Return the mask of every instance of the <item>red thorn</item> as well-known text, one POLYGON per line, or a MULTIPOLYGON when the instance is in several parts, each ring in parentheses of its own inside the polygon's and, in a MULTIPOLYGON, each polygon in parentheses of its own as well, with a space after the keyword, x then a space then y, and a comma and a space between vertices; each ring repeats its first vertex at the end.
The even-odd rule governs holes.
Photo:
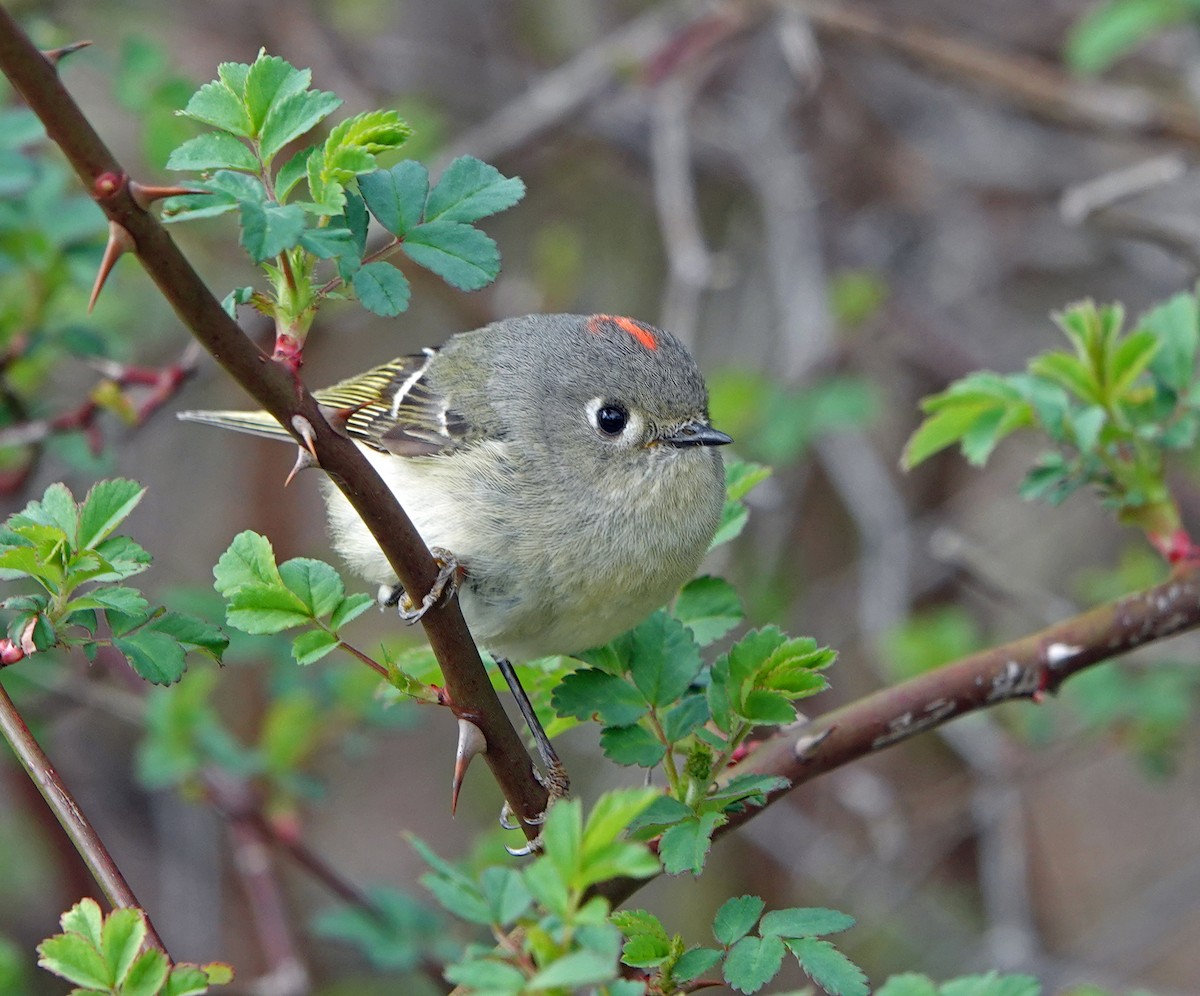
POLYGON ((98 200, 102 201, 112 198, 129 181, 125 174, 107 171, 97 176, 93 183, 93 196, 98 200))
POLYGON ((452 816, 456 811, 457 803, 461 786, 470 762, 478 755, 487 751, 487 741, 482 731, 476 724, 465 718, 458 717, 459 733, 452 789, 452 816))
POLYGON ((88 313, 91 313, 102 289, 116 262, 122 254, 136 248, 132 235, 119 223, 109 220, 109 236, 88 304, 88 313))
POLYGON ((174 196, 209 193, 206 191, 180 186, 160 186, 144 185, 131 180, 129 184, 130 193, 135 202, 144 210, 148 210, 150 206, 154 201, 174 196))
POLYGON ((42 53, 51 64, 56 67, 63 58, 76 52, 93 44, 91 40, 82 40, 77 42, 73 43, 50 50, 43 51, 42 53))

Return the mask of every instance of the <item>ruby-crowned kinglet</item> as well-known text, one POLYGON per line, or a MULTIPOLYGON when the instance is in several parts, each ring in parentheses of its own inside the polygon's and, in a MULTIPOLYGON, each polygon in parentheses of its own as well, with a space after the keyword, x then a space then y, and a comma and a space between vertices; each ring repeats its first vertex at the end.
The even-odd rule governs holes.
MULTIPOLYGON (((715 447, 732 440, 709 425, 705 383, 691 355, 673 335, 627 318, 602 315, 536 315, 501 321, 453 337, 440 349, 400 358, 316 393, 316 400, 330 409, 352 410, 345 428, 401 502, 427 545, 451 551, 462 569, 461 608, 475 639, 492 654, 516 660, 576 652, 608 642, 669 599, 697 568, 716 530, 724 499, 722 460, 715 447)), ((371 582, 392 587, 397 578, 371 535, 335 485, 324 483, 333 545, 353 570, 371 582)), ((188 411, 179 418, 282 439, 291 438, 267 412, 188 411)))

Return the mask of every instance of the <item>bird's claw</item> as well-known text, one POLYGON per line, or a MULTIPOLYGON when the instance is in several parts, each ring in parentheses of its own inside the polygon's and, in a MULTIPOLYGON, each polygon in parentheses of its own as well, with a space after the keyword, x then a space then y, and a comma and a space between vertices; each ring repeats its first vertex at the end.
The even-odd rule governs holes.
POLYGON ((431 550, 439 569, 435 581, 418 606, 414 604, 408 593, 398 585, 387 602, 396 606, 400 618, 408 625, 416 624, 433 607, 454 594, 457 589, 460 566, 454 554, 444 548, 436 547, 431 550))

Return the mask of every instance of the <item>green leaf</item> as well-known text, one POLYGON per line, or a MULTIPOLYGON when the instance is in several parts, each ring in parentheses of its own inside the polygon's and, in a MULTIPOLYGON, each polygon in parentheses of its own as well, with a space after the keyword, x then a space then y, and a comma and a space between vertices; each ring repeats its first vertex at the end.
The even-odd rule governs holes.
POLYGON ((335 568, 325 562, 309 558, 294 558, 279 566, 279 574, 286 587, 296 595, 314 617, 322 617, 330 614, 341 602, 344 596, 344 588, 342 580, 335 568))
POLYGON ((553 862, 543 857, 526 868, 524 875, 526 884, 538 903, 554 916, 565 917, 569 915, 571 907, 571 893, 568 883, 553 862))
POLYGON ((429 188, 428 172, 422 164, 413 160, 406 160, 388 169, 360 175, 357 180, 359 191, 370 212, 388 232, 402 238, 420 222, 429 188))
POLYGON ((172 637, 166 633, 145 628, 113 640, 113 644, 126 658, 130 665, 139 676, 155 684, 164 685, 172 684, 180 679, 186 669, 184 648, 172 637))
POLYGON ((385 970, 411 971, 430 959, 446 961, 458 954, 459 946, 453 942, 444 917, 440 913, 400 891, 384 887, 374 887, 368 893, 373 905, 371 910, 349 905, 325 910, 314 919, 313 929, 318 936, 341 941, 353 945, 365 954, 374 967, 385 970))
POLYGON ((655 836, 666 828, 689 818, 693 815, 691 808, 670 796, 662 795, 655 799, 636 817, 629 821, 628 830, 629 834, 636 834, 640 837, 655 836))
POLYGON ((765 908, 765 901, 755 895, 744 895, 726 900, 713 917, 713 932, 716 939, 723 945, 728 947, 751 931, 758 922, 765 908))
POLYGON ((557 803, 547 815, 542 831, 543 855, 554 864, 565 883, 571 884, 580 863, 583 834, 582 805, 578 798, 557 803))
POLYGON ((1068 420, 1075 445, 1081 453, 1090 453, 1096 450, 1100 439, 1100 435, 1108 419, 1107 412, 1103 407, 1096 405, 1072 413, 1068 420))
POLYGON ((307 221, 305 211, 298 205, 265 204, 251 201, 240 201, 241 245, 256 263, 260 263, 296 246, 305 232, 307 221))
POLYGON ((323 717, 315 699, 306 691, 298 690, 273 699, 266 712, 260 737, 260 747, 267 772, 276 775, 286 774, 301 764, 318 743, 323 717))
POLYGON ((103 915, 98 903, 94 899, 84 898, 60 916, 60 923, 64 932, 68 934, 78 934, 87 940, 98 952, 102 941, 103 915))
POLYGON ((355 593, 344 598, 333 610, 330 616, 329 626, 336 632, 369 609, 377 605, 376 599, 367 593, 355 593))
POLYGON ((402 246, 403 250, 413 261, 430 270, 452 286, 463 291, 478 290, 488 285, 499 274, 500 256, 496 243, 486 234, 468 225, 449 221, 435 221, 418 225, 409 231, 402 246))
POLYGON ((787 938, 817 936, 844 931, 855 925, 855 919, 847 914, 827 908, 791 908, 767 912, 762 918, 760 932, 763 936, 774 935, 787 938))
POLYGON ((108 537, 131 512, 144 496, 146 489, 135 481, 124 479, 112 479, 99 482, 92 487, 84 501, 79 516, 79 526, 78 545, 82 548, 94 548, 99 542, 108 537))
POLYGON ((227 597, 238 587, 249 584, 282 587, 283 583, 277 567, 272 546, 266 537, 248 530, 237 535, 219 559, 214 569, 214 586, 219 593, 227 597))
POLYGON ((511 207, 523 198, 526 185, 518 178, 506 178, 494 167, 468 155, 454 160, 443 173, 437 185, 429 195, 425 210, 426 221, 461 222, 473 222, 511 207))
POLYGON ((671 954, 672 946, 671 939, 657 917, 647 911, 640 910, 618 910, 611 914, 610 921, 627 938, 622 951, 622 962, 633 967, 649 968, 662 964, 671 954))
POLYGON ((785 941, 786 946, 796 957, 806 974, 830 996, 869 996, 870 991, 865 973, 829 942, 810 938, 798 938, 785 941))
POLYGON ((300 181, 306 177, 309 160, 317 150, 315 147, 307 147, 296 152, 277 172, 274 183, 276 196, 281 203, 285 202, 290 193, 300 181))
POLYGON ((339 646, 340 642, 336 635, 321 629, 312 629, 301 633, 293 639, 291 650, 294 660, 301 665, 309 665, 323 658, 339 646))
POLYGON ((650 706, 663 707, 672 704, 682 697, 703 666, 699 650, 688 629, 678 620, 659 609, 634 629, 628 658, 633 681, 650 706))
POLYGON ((384 317, 393 317, 405 311, 408 307, 411 291, 408 280, 395 266, 383 261, 374 261, 363 266, 353 273, 352 286, 361 304, 371 312, 384 317))
POLYGON ((1183 393, 1195 378, 1197 348, 1200 343, 1200 318, 1194 294, 1182 293, 1174 296, 1142 317, 1139 325, 1152 331, 1159 341, 1159 348, 1151 360, 1150 367, 1155 377, 1176 393, 1183 393))
POLYGON ((222 169, 256 172, 260 165, 250 148, 242 141, 227 132, 211 132, 197 136, 186 141, 171 152, 166 163, 166 169, 179 170, 204 171, 222 169))
POLYGON ((651 808, 659 800, 665 798, 656 789, 643 788, 606 791, 597 799, 588 816, 583 831, 583 854, 589 859, 596 851, 621 838, 632 823, 651 808))
POLYGON ((253 135, 259 134, 274 106, 289 97, 301 93, 307 89, 311 80, 311 71, 307 69, 298 70, 281 58, 267 55, 261 50, 254 63, 249 67, 244 84, 245 104, 250 120, 253 135))
POLYGON ((877 990, 875 996, 938 996, 938 987, 926 976, 915 973, 904 973, 889 978, 882 987, 877 990))
POLYGON ((238 136, 248 137, 253 133, 249 116, 240 95, 222 81, 213 81, 203 85, 191 98, 181 114, 238 136))
POLYGON ((730 803, 739 802, 756 805, 762 805, 769 794, 785 789, 791 784, 787 777, 764 775, 752 773, 744 773, 735 776, 722 786, 710 792, 708 798, 710 802, 730 803))
POLYGON ((678 982, 688 982, 707 972, 721 962, 724 956, 724 952, 718 949, 699 947, 693 947, 680 956, 673 969, 672 976, 678 982))
POLYGON ((222 301, 221 305, 224 311, 233 319, 237 320, 237 307, 250 303, 254 295, 254 288, 249 285, 233 289, 222 301))
POLYGON ((704 724, 710 717, 709 705, 704 694, 690 694, 681 699, 677 706, 670 709, 662 718, 663 733, 669 743, 676 743, 682 740, 704 724))
POLYGON ((697 644, 706 646, 723 636, 743 620, 744 614, 740 598, 733 586, 722 578, 709 576, 702 576, 690 580, 681 590, 672 609, 673 615, 690 629, 697 644))
POLYGON ((327 259, 352 256, 357 256, 357 246, 355 236, 348 228, 331 225, 320 228, 306 228, 300 238, 299 244, 309 252, 321 259, 327 259))
POLYGON ((723 968, 723 977, 733 989, 747 994, 756 992, 768 983, 780 970, 785 952, 784 944, 778 937, 763 938, 748 936, 737 941, 727 953, 723 968))
POLYGON ((343 101, 334 93, 312 90, 295 92, 272 104, 261 129, 260 145, 263 158, 269 161, 288 143, 306 133, 341 105, 343 101))
POLYGON ((46 488, 41 500, 30 501, 22 511, 10 517, 6 524, 10 530, 32 525, 46 526, 60 531, 71 546, 77 546, 78 524, 78 508, 71 492, 63 483, 55 483, 46 488))
POLYGON ((99 951, 85 938, 77 934, 69 933, 55 935, 43 941, 36 949, 40 956, 37 965, 77 985, 100 991, 109 991, 113 982, 107 966, 99 951))
POLYGON ((480 872, 479 883, 484 899, 488 906, 491 922, 506 928, 511 925, 529 909, 533 902, 533 897, 526 885, 521 873, 517 869, 503 866, 491 866, 480 872))
POLYGON ((1123 399, 1139 376, 1147 369, 1160 346, 1159 339, 1152 330, 1144 329, 1127 334, 1109 355, 1109 364, 1106 373, 1109 399, 1114 402, 1123 399))
POLYGON ((1040 996, 1042 987, 1036 978, 1026 975, 999 975, 995 970, 985 974, 960 977, 943 984, 939 991, 941 996, 1040 996))
POLYGON ((467 992, 485 994, 489 996, 515 996, 525 991, 527 981, 524 974, 517 968, 509 963, 492 958, 484 958, 450 965, 443 973, 444 978, 454 985, 464 987, 467 992))
POLYGON ((149 629, 168 635, 189 652, 196 651, 204 653, 219 662, 230 641, 218 627, 207 621, 186 613, 166 611, 154 618, 148 625, 149 629))
POLYGON ((637 724, 628 726, 607 727, 602 731, 600 742, 604 755, 615 763, 626 766, 654 767, 661 761, 667 748, 649 731, 637 724))
POLYGON ((640 692, 624 679, 595 668, 583 668, 566 676, 554 691, 551 702, 558 715, 584 720, 597 716, 607 726, 630 726, 647 713, 648 707, 640 692))
POLYGON ((527 989, 534 991, 565 987, 577 991, 589 986, 613 980, 617 977, 617 963, 599 952, 581 950, 559 957, 533 976, 526 984, 527 989))
POLYGON ((160 996, 198 996, 209 991, 210 986, 227 984, 233 980, 232 967, 221 963, 210 963, 202 967, 184 962, 171 967, 169 978, 166 985, 161 991, 160 996))
MULTIPOLYGON (((136 958, 120 991, 121 996, 176 996, 182 996, 187 990, 163 988, 169 977, 171 967, 166 955, 158 949, 149 949, 136 958)), ((207 986, 199 991, 205 993, 207 986)))
POLYGON ((1100 385, 1096 381, 1094 374, 1079 357, 1063 352, 1047 352, 1036 357, 1027 365, 1030 373, 1056 383, 1086 403, 1093 404, 1102 403, 1104 399, 1100 385))
POLYGON ((1077 71, 1090 74, 1101 73, 1147 38, 1171 26, 1185 21, 1189 15, 1188 5, 1177 0, 1110 0, 1092 8, 1076 21, 1068 36, 1064 54, 1068 63, 1077 71))
POLYGON ((726 497, 732 501, 739 501, 746 497, 752 489, 772 475, 771 468, 748 461, 731 461, 725 467, 726 483, 726 497))
POLYGON ((325 144, 325 151, 327 155, 341 148, 358 148, 372 155, 399 148, 412 134, 412 129, 394 109, 362 112, 341 122, 331 130, 325 144))
POLYGON ((312 615, 302 601, 293 593, 285 587, 248 584, 235 589, 229 596, 226 619, 229 624, 246 633, 254 635, 265 635, 275 633, 311 622, 312 615))
POLYGON ((683 821, 673 826, 664 833, 660 841, 659 854, 665 870, 671 874, 679 874, 688 870, 694 875, 700 875, 710 846, 712 835, 716 828, 727 821, 727 817, 718 812, 706 812, 697 817, 683 821))
POLYGON ((101 951, 109 970, 110 976, 119 985, 124 982, 146 935, 146 926, 142 911, 131 908, 115 909, 105 918, 101 938, 101 951))

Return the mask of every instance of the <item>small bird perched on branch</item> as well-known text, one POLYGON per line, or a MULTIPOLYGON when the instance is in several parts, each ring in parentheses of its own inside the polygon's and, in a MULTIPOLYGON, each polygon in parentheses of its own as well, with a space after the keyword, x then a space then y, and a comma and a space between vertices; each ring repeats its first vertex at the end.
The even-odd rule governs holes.
MULTIPOLYGON (((625 317, 560 315, 513 318, 453 336, 442 348, 399 358, 313 394, 318 403, 331 410, 395 494, 428 546, 447 561, 444 576, 456 580, 463 614, 476 641, 495 657, 523 709, 547 767, 561 767, 507 661, 574 653, 608 642, 667 601, 696 570, 717 528, 726 491, 719 447, 732 439, 709 424, 705 382, 688 350, 671 334, 625 317)), ((333 545, 354 571, 398 596, 396 575, 368 530, 336 486, 324 483, 333 545)), ((187 411, 180 418, 279 439, 293 438, 267 412, 187 411)))

